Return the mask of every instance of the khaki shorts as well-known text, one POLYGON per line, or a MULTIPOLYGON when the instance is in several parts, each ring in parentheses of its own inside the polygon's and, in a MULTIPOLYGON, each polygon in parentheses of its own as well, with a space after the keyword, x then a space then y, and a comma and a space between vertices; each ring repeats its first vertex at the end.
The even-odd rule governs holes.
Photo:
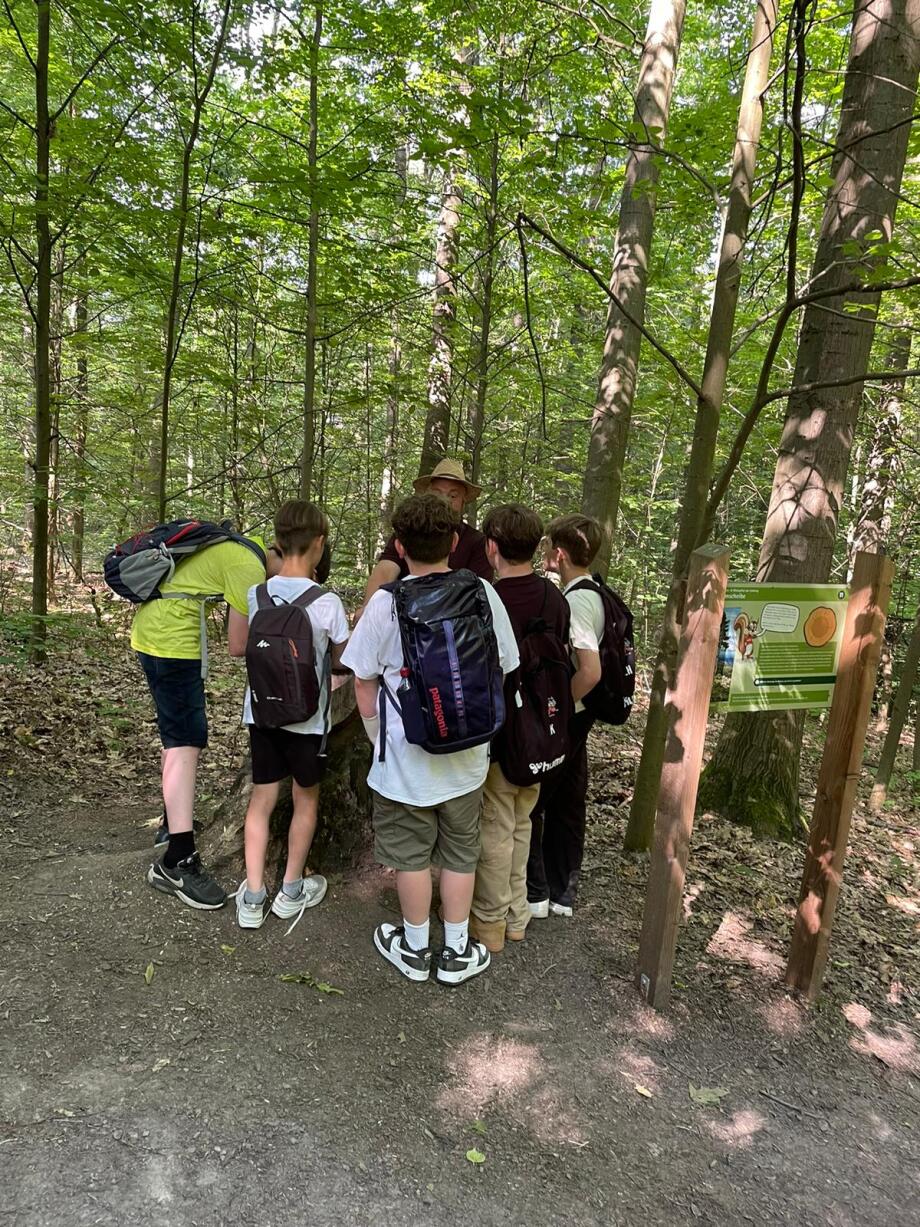
POLYGON ((474 873, 479 859, 482 792, 481 787, 462 796, 450 799, 431 807, 417 807, 374 794, 375 856, 378 862, 399 871, 423 871, 433 864, 458 873, 474 873))

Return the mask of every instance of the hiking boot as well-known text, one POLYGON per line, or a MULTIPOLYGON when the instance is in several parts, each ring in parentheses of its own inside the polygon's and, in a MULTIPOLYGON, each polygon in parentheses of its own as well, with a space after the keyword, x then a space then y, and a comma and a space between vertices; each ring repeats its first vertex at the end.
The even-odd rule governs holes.
POLYGON ((300 915, 305 909, 314 907, 321 902, 327 891, 327 881, 322 875, 311 875, 303 879, 300 893, 294 897, 287 895, 283 890, 279 890, 272 902, 271 907, 272 912, 281 919, 288 919, 300 915))
POLYGON ((188 906, 201 910, 214 910, 223 906, 227 897, 224 891, 202 865, 200 855, 196 852, 172 868, 168 868, 160 861, 152 864, 146 875, 148 883, 155 889, 175 896, 188 906))
POLYGON ((416 951, 407 944, 404 926, 397 926, 387 923, 382 923, 375 929, 373 941, 380 954, 410 980, 420 982, 428 980, 431 966, 431 947, 416 951))
POLYGON ((502 920, 491 922, 483 921, 472 915, 469 919, 469 933, 472 938, 482 943, 491 954, 500 953, 504 947, 506 935, 506 922, 502 920))
POLYGON ((259 903, 248 903, 245 899, 247 884, 245 879, 240 884, 233 896, 236 902, 237 922, 240 928, 249 929, 257 929, 263 926, 266 915, 267 893, 259 903))
POLYGON ((169 842, 169 830, 165 811, 161 816, 160 821, 155 833, 153 844, 155 849, 163 847, 169 842))
POLYGON ((450 947, 444 947, 439 957, 436 973, 436 977, 439 982, 448 985, 456 985, 483 972, 489 967, 491 960, 490 953, 482 943, 469 939, 464 952, 458 953, 450 947))
POLYGON ((552 901, 549 901, 549 910, 550 914, 565 917, 573 917, 573 907, 552 901))
POLYGON ((549 899, 543 899, 545 900, 531 901, 528 902, 530 913, 532 918, 547 918, 549 914, 549 899))

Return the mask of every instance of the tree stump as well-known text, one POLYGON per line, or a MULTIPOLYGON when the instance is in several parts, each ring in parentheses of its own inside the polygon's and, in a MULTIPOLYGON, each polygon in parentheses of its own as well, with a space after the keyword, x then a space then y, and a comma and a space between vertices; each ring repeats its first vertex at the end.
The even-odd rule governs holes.
MULTIPOLYGON (((307 863, 315 871, 338 871, 352 867, 371 843, 371 795, 366 782, 372 751, 356 706, 353 675, 332 675, 331 730, 327 745, 327 766, 320 788, 318 827, 307 863)), ((243 872, 243 848, 245 815, 252 785, 248 755, 236 776, 227 795, 206 820, 199 841, 205 859, 218 870, 243 872)), ((290 780, 282 784, 279 800, 271 818, 269 844, 266 862, 266 881, 270 886, 283 872, 292 807, 290 780)))

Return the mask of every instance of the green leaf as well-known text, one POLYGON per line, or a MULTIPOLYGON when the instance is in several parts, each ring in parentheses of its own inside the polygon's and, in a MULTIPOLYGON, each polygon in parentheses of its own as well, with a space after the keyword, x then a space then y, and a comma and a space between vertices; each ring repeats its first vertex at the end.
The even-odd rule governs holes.
POLYGON ((723 1098, 729 1094, 729 1089, 721 1087, 697 1087, 689 1083, 689 1097, 695 1103, 706 1106, 718 1106, 723 1098))
POLYGON ((308 971, 298 973, 286 973, 279 976, 279 980, 285 983, 292 983, 303 984, 316 989, 324 994, 343 995, 345 991, 326 982, 316 980, 308 971))
POLYGON ((145 970, 144 975, 145 983, 149 986, 155 976, 155 969, 154 964, 150 961, 145 970))
POLYGON ((222 944, 220 947, 221 951, 226 955, 231 956, 235 951, 236 947, 226 944, 222 944))
POLYGON ((475 1148, 471 1148, 466 1153, 466 1158, 472 1165, 482 1165, 485 1161, 486 1157, 482 1152, 475 1148))
POLYGON ((483 1121, 477 1119, 472 1122, 470 1128, 479 1135, 485 1135, 487 1131, 486 1126, 483 1121))

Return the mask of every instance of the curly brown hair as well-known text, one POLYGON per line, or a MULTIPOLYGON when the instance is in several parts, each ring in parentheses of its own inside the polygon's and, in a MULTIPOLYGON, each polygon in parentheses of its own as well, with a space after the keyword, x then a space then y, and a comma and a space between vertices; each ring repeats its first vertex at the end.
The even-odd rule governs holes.
POLYGON ((449 556, 457 526, 457 520, 450 506, 442 496, 436 493, 426 493, 409 497, 397 506, 392 517, 392 524, 395 535, 412 561, 423 563, 434 563, 442 561, 449 556))

